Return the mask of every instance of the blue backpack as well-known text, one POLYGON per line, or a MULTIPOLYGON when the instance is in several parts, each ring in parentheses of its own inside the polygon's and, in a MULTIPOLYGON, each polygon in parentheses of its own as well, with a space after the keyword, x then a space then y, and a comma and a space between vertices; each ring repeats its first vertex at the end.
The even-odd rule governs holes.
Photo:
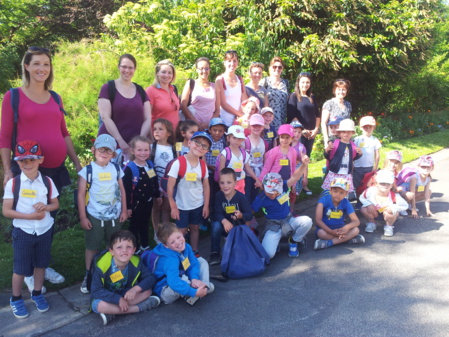
MULTIPOLYGON (((159 259, 159 255, 154 252, 154 250, 148 250, 144 251, 140 257, 140 258, 142 262, 148 269, 152 274, 155 274, 155 270, 159 259)), ((180 260, 179 270, 179 274, 181 277, 184 273, 182 265, 182 263, 180 260)), ((158 282, 165 278, 167 276, 165 274, 164 276, 157 278, 157 282, 158 282)))
POLYGON ((265 267, 270 264, 270 259, 264 248, 255 235, 247 225, 239 225, 233 227, 229 233, 225 244, 223 248, 221 266, 222 275, 227 278, 234 279, 240 279, 257 276, 261 274, 265 271, 265 267))

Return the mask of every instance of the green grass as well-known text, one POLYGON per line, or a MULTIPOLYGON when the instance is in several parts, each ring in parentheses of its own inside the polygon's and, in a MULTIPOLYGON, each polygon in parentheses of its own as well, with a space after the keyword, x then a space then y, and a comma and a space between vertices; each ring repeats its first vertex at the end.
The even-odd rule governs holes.
MULTIPOLYGON (((49 290, 54 290, 66 287, 82 280, 84 273, 84 234, 80 227, 72 228, 56 233, 52 247, 52 252, 53 260, 52 267, 65 276, 66 280, 63 284, 57 285, 53 285, 46 282, 45 284, 49 290)), ((422 155, 432 153, 440 150, 446 147, 449 143, 449 129, 445 131, 408 139, 395 143, 391 143, 387 146, 381 149, 381 165, 386 153, 392 150, 401 150, 404 158, 404 164, 418 158, 422 155)), ((0 244, 0 289, 6 290, 11 288, 12 262, 12 244, 1 241, 0 244)), ((320 161, 311 163, 309 167, 309 187, 316 197, 321 192, 322 176, 322 167, 326 162, 322 160, 320 161)), ((306 196, 302 193, 300 200, 304 200, 306 196)), ((150 230, 150 237, 152 237, 152 227, 150 230)))

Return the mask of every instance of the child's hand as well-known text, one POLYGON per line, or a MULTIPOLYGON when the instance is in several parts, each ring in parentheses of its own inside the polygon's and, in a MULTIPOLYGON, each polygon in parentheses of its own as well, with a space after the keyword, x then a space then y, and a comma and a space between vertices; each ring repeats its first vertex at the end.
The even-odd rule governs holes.
POLYGON ((92 225, 88 219, 87 217, 80 219, 80 223, 81 227, 85 230, 90 230, 92 229, 92 225))
POLYGON ((39 212, 45 212, 47 208, 46 207, 47 205, 41 202, 39 202, 34 205, 33 206, 34 209, 39 212))
POLYGON ((393 214, 394 214, 394 210, 389 206, 384 209, 384 213, 393 214))
POLYGON ((171 217, 175 220, 180 220, 180 213, 175 203, 174 207, 171 208, 171 217))
POLYGON ((122 297, 119 302, 119 306, 122 312, 127 312, 129 309, 129 304, 127 300, 126 300, 122 297))
POLYGON ((399 193, 403 191, 403 187, 401 186, 400 186, 396 188, 397 193, 399 193))
POLYGON ((224 229, 227 232, 225 233, 229 233, 229 232, 233 227, 232 223, 226 219, 225 218, 223 222, 222 222, 224 229))
POLYGON ((208 290, 206 285, 204 283, 203 286, 202 286, 197 289, 196 296, 201 297, 201 298, 207 295, 207 290, 208 290))
POLYGON ((358 154, 362 154, 363 152, 361 148, 360 147, 356 147, 356 151, 358 154))
POLYGON ((45 212, 41 211, 37 211, 33 213, 32 213, 34 221, 35 220, 41 220, 45 218, 46 214, 45 212))
POLYGON ((127 210, 123 210, 121 213, 119 220, 120 224, 121 223, 125 222, 128 218, 128 215, 127 210))
POLYGON ((197 289, 207 284, 204 283, 200 280, 196 279, 193 279, 192 278, 190 286, 196 289, 197 289))
POLYGON ((419 215, 417 213, 416 209, 417 208, 413 209, 411 214, 412 218, 417 219, 419 219, 419 215))
POLYGON ((240 210, 237 210, 233 213, 235 214, 230 217, 234 220, 241 219, 242 219, 243 215, 240 210))
POLYGON ((136 295, 139 291, 136 287, 134 287, 130 289, 125 293, 124 298, 125 300, 129 301, 134 299, 136 295))
POLYGON ((302 164, 304 165, 308 165, 310 162, 310 158, 306 155, 304 155, 302 159, 302 164))
POLYGON ((209 207, 205 207, 205 205, 203 208, 202 215, 204 219, 207 219, 209 216, 209 207))
POLYGON ((330 152, 333 148, 334 147, 333 142, 329 142, 331 143, 328 143, 327 147, 325 148, 325 152, 330 152))
POLYGON ((159 206, 162 205, 162 201, 163 203, 162 198, 163 197, 158 197, 160 198, 156 198, 156 201, 159 206))
POLYGON ((263 189, 263 186, 260 180, 257 178, 255 181, 254 187, 255 186, 257 188, 263 189))
POLYGON ((132 217, 132 209, 128 209, 127 212, 128 218, 132 217))

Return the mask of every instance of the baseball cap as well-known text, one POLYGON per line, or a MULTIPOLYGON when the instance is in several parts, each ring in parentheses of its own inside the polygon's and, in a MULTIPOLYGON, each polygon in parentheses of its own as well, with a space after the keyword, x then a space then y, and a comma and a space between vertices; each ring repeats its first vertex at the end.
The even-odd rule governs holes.
POLYGON ((203 131, 197 131, 192 135, 191 140, 196 139, 194 138, 202 137, 206 138, 209 143, 209 146, 212 146, 212 141, 211 137, 207 132, 203 131))
POLYGON ((277 192, 280 194, 284 193, 283 192, 283 181, 282 176, 278 173, 267 173, 264 177, 262 183, 264 187, 264 191, 267 193, 271 194, 275 192, 277 192))
POLYGON ((261 115, 263 115, 268 112, 272 112, 270 113, 274 114, 274 112, 272 108, 270 107, 264 107, 260 112, 261 115))
POLYGON ((345 119, 341 121, 337 130, 338 131, 350 131, 355 132, 355 122, 350 119, 345 119))
POLYGON ((401 151, 397 150, 392 150, 394 151, 390 151, 387 155, 387 159, 392 160, 396 160, 400 162, 402 162, 402 155, 401 151))
POLYGON ((39 159, 43 157, 42 151, 40 146, 38 142, 33 140, 25 140, 18 142, 15 148, 15 154, 14 161, 29 159, 39 159))
POLYGON ((375 117, 369 116, 365 116, 361 118, 359 123, 360 125, 360 127, 362 127, 366 125, 369 125, 376 126, 376 122, 374 118, 375 117))
POLYGON ((349 191, 350 187, 350 186, 346 179, 342 178, 336 178, 331 182, 330 186, 331 188, 334 187, 340 188, 346 191, 349 191))
POLYGON ((243 127, 239 125, 234 125, 230 126, 226 135, 232 135, 237 138, 243 139, 247 138, 245 136, 243 127))
POLYGON ((423 155, 425 156, 421 156, 418 163, 418 166, 427 166, 434 167, 434 162, 433 158, 429 155, 423 155))
POLYGON ((340 122, 344 119, 340 117, 336 117, 335 119, 329 119, 328 124, 327 122, 328 127, 330 125, 336 125, 340 124, 340 122))
POLYGON ((294 130, 293 127, 289 124, 284 124, 280 126, 278 130, 278 135, 286 134, 293 138, 294 134, 294 130))
POLYGON ((376 182, 380 183, 384 183, 393 184, 394 180, 394 176, 393 172, 389 170, 383 169, 384 170, 379 170, 376 174, 375 178, 376 182))
POLYGON ((115 152, 117 147, 117 143, 115 139, 111 136, 108 134, 100 134, 96 139, 94 143, 94 146, 96 149, 105 147, 110 149, 115 152))
POLYGON ((215 117, 210 120, 208 128, 212 128, 210 127, 218 125, 223 125, 225 128, 226 130, 227 126, 224 122, 220 117, 215 117))
POLYGON ((251 116, 249 120, 249 125, 259 125, 264 126, 265 122, 264 118, 259 114, 255 114, 251 116))
POLYGON ((291 122, 290 125, 294 128, 300 128, 304 129, 303 125, 299 122, 295 120, 296 121, 291 122))

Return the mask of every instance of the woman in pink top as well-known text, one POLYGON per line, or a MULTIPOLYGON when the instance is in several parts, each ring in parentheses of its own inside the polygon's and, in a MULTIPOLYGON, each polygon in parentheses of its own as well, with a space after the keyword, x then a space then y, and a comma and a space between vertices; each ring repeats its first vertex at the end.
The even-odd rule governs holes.
POLYGON ((198 125, 200 130, 207 130, 210 120, 215 117, 219 117, 220 111, 220 102, 219 98, 216 94, 215 83, 209 82, 210 66, 209 58, 201 57, 196 60, 196 68, 199 76, 197 80, 189 79, 186 83, 182 94, 181 103, 181 108, 186 118, 195 121, 198 125))
POLYGON ((163 118, 170 121, 173 125, 175 130, 179 122, 179 118, 180 102, 172 84, 176 77, 176 73, 174 65, 169 60, 162 60, 156 64, 156 71, 154 84, 145 89, 149 97, 152 110, 152 125, 156 119, 163 118))

